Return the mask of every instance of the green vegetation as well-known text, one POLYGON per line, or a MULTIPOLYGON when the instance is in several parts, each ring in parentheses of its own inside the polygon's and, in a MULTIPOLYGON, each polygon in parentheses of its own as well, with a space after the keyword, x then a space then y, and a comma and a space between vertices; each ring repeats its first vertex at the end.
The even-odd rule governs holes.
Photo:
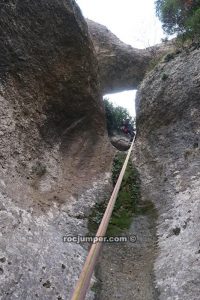
POLYGON ((168 75, 164 73, 163 73, 161 79, 162 77, 163 82, 164 81, 168 79, 168 75))
POLYGON ((114 131, 116 132, 120 132, 120 127, 121 129, 124 120, 129 119, 130 119, 130 123, 132 123, 134 129, 135 125, 135 121, 130 115, 127 109, 123 107, 119 106, 115 107, 108 99, 104 99, 104 103, 106 115, 107 127, 108 133, 111 137, 113 135, 114 131))
MULTIPOLYGON (((131 224, 134 213, 138 213, 138 205, 140 197, 140 182, 139 175, 136 169, 130 161, 129 161, 121 187, 110 222, 107 232, 107 235, 114 235, 118 234, 125 229, 128 229, 131 224)), ((104 202, 100 204, 97 204, 90 217, 89 222, 89 229, 95 233, 100 223, 106 208, 108 202, 104 202)), ((113 170, 112 175, 113 185, 115 185, 123 164, 126 154, 122 153, 118 153, 115 158, 113 164, 113 170)))
POLYGON ((164 62, 168 62, 173 59, 175 58, 175 53, 170 53, 166 54, 166 55, 163 59, 164 62))
POLYGON ((156 7, 156 11, 159 18, 163 24, 163 28, 165 32, 169 35, 177 34, 180 36, 188 38, 189 37, 193 39, 195 38, 199 38, 200 34, 200 0, 155 0, 156 7))

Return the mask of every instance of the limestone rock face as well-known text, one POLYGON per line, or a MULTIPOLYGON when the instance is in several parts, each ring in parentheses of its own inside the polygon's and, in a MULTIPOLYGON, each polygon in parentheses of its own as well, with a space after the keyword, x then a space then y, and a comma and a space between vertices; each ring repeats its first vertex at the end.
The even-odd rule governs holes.
POLYGON ((157 229, 158 243, 157 256, 154 267, 156 285, 158 289, 160 300, 175 299, 197 299, 200 292, 199 280, 200 276, 199 242, 200 238, 199 224, 200 216, 200 175, 199 171, 200 165, 200 104, 199 100, 200 90, 200 50, 194 50, 188 54, 182 53, 168 62, 162 63, 151 72, 141 84, 137 97, 137 133, 135 154, 142 182, 142 196, 144 201, 153 201, 158 211, 157 229))
POLYGON ((98 80, 97 63, 89 36, 87 26, 74 0, 40 0, 36 1, 3 1, 0 6, 0 137, 0 281, 0 299, 68 299, 81 268, 86 252, 81 245, 74 243, 63 243, 63 235, 87 234, 87 221, 84 217, 96 201, 95 194, 100 200, 109 186, 109 173, 113 153, 106 133, 104 112, 98 80))
MULTIPOLYGON (((82 267, 87 251, 86 247, 62 238, 88 234, 87 217, 95 203, 105 198, 112 188, 110 182, 110 171, 114 152, 107 137, 104 112, 101 96, 105 93, 136 88, 141 82, 152 59, 154 48, 150 50, 138 50, 124 44, 104 27, 88 20, 89 29, 74 0, 57 0, 17 1, 10 0, 0 3, 0 204, 0 299, 5 300, 15 299, 34 300, 68 299, 82 267)), ((155 264, 155 279, 161 300, 179 299, 183 300, 194 299, 199 295, 199 209, 200 159, 199 142, 200 124, 199 103, 200 81, 200 51, 196 50, 189 54, 182 54, 167 62, 161 64, 145 78, 141 85, 137 101, 137 126, 138 132, 135 152, 136 162, 141 175, 143 200, 155 202, 158 212, 158 254, 155 264)), ((125 150, 129 146, 116 140, 112 142, 125 150)), ((166 49, 159 45, 158 53, 162 54, 166 49)), ((94 299, 94 293, 90 291, 87 299, 94 299)))
POLYGON ((109 93, 122 91, 124 90, 137 89, 139 84, 143 79, 151 61, 156 60, 165 53, 169 51, 174 47, 171 42, 147 48, 148 49, 136 49, 131 46, 124 43, 110 31, 104 26, 93 21, 87 19, 88 26, 91 37, 94 44, 99 65, 102 90, 104 94, 109 93))

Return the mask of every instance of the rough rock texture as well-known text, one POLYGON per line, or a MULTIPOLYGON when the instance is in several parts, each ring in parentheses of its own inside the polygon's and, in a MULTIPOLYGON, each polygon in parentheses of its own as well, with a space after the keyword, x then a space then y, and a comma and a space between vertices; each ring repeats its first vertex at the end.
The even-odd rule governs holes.
POLYGON ((199 229, 200 217, 200 139, 200 114, 199 110, 200 80, 200 51, 196 50, 188 53, 182 53, 168 62, 161 64, 147 76, 141 85, 137 97, 137 127, 138 131, 135 154, 142 182, 142 191, 143 199, 154 202, 158 211, 157 235, 158 241, 157 257, 154 265, 155 283, 159 291, 159 300, 198 300, 200 293, 200 233, 199 229))
POLYGON ((106 243, 104 246, 98 268, 96 273, 99 280, 99 291, 96 300, 105 300, 109 299, 112 300, 121 299, 128 300, 132 299, 143 300, 153 300, 157 299, 157 292, 154 286, 154 276, 152 269, 155 257, 156 239, 155 230, 156 232, 155 221, 155 216, 151 213, 150 214, 134 216, 132 224, 129 229, 124 232, 121 236, 130 236, 132 239, 136 233, 137 240, 135 242, 117 243, 106 243))
POLYGON ((130 147, 131 143, 130 140, 130 136, 129 138, 124 136, 125 135, 119 135, 117 134, 111 137, 110 138, 111 143, 114 147, 120 151, 127 151, 130 147))
POLYGON ((152 60, 158 60, 160 56, 161 56, 170 51, 173 47, 173 43, 170 42, 147 48, 148 49, 136 49, 131 46, 124 43, 111 32, 104 26, 93 21, 87 19, 90 34, 95 47, 96 52, 100 70, 100 76, 102 88, 104 94, 109 93, 122 91, 124 90, 137 89, 138 85, 143 79, 152 60))
POLYGON ((85 234, 87 222, 84 218, 94 201, 91 190, 102 198, 109 186, 108 176, 113 153, 105 131, 105 121, 98 81, 96 60, 85 22, 74 0, 58 0, 18 1, 11 0, 0 3, 0 139, 0 243, 0 300, 10 299, 67 299, 81 268, 86 252, 79 244, 62 243, 63 234, 85 234), (78 212, 70 208, 75 202, 78 212))
MULTIPOLYGON (((109 143, 105 129, 105 120, 98 77, 97 62, 86 24, 74 0, 59 0, 17 1, 11 0, 0 3, 0 204, 0 300, 23 299, 27 300, 68 299, 78 276, 86 254, 86 246, 74 243, 63 243, 63 235, 87 234, 87 216, 97 200, 102 200, 110 191, 110 167, 113 155, 113 149, 109 143)), ((159 300, 198 300, 200 292, 200 283, 199 207, 200 161, 199 140, 200 126, 199 103, 200 81, 200 50, 195 50, 190 55, 182 54, 167 63, 163 63, 146 77, 138 93, 137 108, 138 115, 137 119, 138 133, 135 154, 142 181, 143 200, 155 202, 158 212, 158 255, 154 264, 155 282, 160 293, 159 300)), ((124 44, 102 26, 88 22, 98 57, 103 92, 110 92, 137 87, 144 75, 152 56, 151 51, 134 49, 124 44)), ((147 262, 148 277, 145 286, 151 288, 153 293, 151 268, 147 262)), ((155 245, 148 239, 143 242, 142 254, 146 255, 146 245, 155 245)), ((90 291, 87 299, 93 299, 94 293, 90 291)), ((149 227, 144 219, 144 229, 149 227)), ((150 252, 151 265, 154 257, 150 252)), ((143 262, 138 259, 138 266, 143 262)), ((137 285, 142 286, 139 279, 137 285)))

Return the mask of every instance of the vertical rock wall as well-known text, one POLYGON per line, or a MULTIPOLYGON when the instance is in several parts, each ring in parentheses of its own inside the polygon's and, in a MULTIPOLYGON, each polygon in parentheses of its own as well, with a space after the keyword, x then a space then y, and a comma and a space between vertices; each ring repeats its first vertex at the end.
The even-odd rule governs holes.
POLYGON ((104 113, 99 87, 96 60, 87 30, 87 26, 74 0, 59 0, 17 1, 11 0, 0 3, 0 170, 0 299, 31 299, 68 299, 82 266, 86 251, 80 244, 63 243, 64 234, 74 235, 87 233, 87 221, 85 217, 97 198, 101 200, 109 187, 109 172, 113 153, 107 138, 104 113))
POLYGON ((147 76, 141 85, 137 97, 137 125, 138 133, 135 154, 142 182, 142 194, 143 200, 151 201, 155 204, 158 211, 157 234, 158 239, 157 256, 154 266, 155 278, 155 284, 158 289, 160 300, 170 300, 175 299, 186 300, 191 299, 195 300, 199 298, 200 290, 200 234, 199 230, 200 216, 200 147, 200 112, 199 108, 200 82, 200 50, 195 50, 188 53, 182 53, 174 57, 170 61, 162 63, 147 76))

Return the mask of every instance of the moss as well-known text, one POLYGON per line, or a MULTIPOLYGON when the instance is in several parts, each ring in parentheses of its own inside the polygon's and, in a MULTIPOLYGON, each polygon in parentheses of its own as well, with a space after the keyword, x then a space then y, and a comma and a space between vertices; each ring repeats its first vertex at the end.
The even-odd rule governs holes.
POLYGON ((137 206, 136 214, 141 215, 151 215, 153 217, 157 218, 157 211, 154 205, 151 201, 145 200, 147 201, 144 201, 140 204, 137 206))
MULTIPOLYGON (((106 234, 108 236, 113 236, 118 235, 125 230, 129 228, 133 220, 134 216, 141 215, 150 215, 153 217, 157 218, 157 212, 154 205, 151 201, 140 201, 141 196, 140 187, 140 179, 139 174, 137 170, 131 161, 129 161, 120 189, 106 234)), ((103 216, 106 209, 108 203, 108 199, 99 204, 96 204, 89 218, 88 223, 88 227, 90 234, 95 234, 98 228, 103 216)), ((112 175, 113 186, 115 185, 120 172, 124 162, 126 154, 120 151, 115 157, 113 162, 112 175)))
MULTIPOLYGON (((129 161, 122 183, 116 202, 110 222, 107 231, 107 235, 115 235, 130 227, 134 213, 137 213, 137 207, 139 202, 140 196, 140 182, 139 175, 136 169, 130 161, 129 161)), ((91 232, 95 233, 100 223, 104 213, 107 206, 107 200, 102 203, 96 205, 89 219, 89 228, 91 232)), ((115 185, 124 161, 126 156, 124 153, 118 153, 115 158, 113 164, 112 175, 113 185, 115 185)))

